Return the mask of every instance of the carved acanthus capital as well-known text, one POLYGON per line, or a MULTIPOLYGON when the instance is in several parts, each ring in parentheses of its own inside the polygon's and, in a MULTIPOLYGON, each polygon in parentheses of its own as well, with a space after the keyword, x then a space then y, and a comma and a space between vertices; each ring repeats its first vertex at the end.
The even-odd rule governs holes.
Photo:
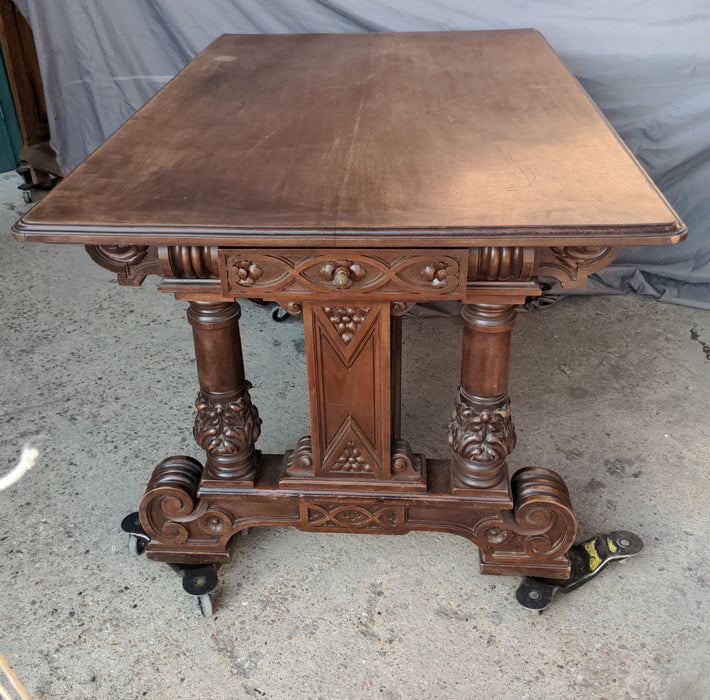
POLYGON ((506 397, 498 402, 486 402, 469 396, 460 388, 456 401, 456 407, 449 428, 448 441, 454 452, 454 480, 464 487, 485 488, 497 484, 502 476, 504 463, 507 456, 514 448, 516 440, 515 430, 511 418, 509 401, 506 397))
POLYGON ((535 267, 536 276, 549 276, 557 278, 564 288, 584 288, 589 275, 602 269, 611 263, 620 251, 621 247, 603 246, 569 246, 565 247, 551 247, 541 249, 539 259, 535 267))
POLYGON ((248 389, 252 387, 247 381, 240 391, 228 397, 214 397, 200 390, 196 402, 197 414, 194 429, 194 438, 208 454, 208 465, 218 476, 240 478, 254 470, 254 445, 260 434, 261 420, 256 409, 251 402, 248 389))

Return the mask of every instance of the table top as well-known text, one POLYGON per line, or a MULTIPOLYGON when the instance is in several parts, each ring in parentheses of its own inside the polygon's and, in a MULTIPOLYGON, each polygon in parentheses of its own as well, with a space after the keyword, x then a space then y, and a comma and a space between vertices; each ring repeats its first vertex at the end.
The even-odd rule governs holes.
POLYGON ((585 245, 591 244, 632 245, 674 242, 684 237, 684 225, 567 68, 536 30, 503 31, 281 35, 224 35, 217 39, 15 225, 16 237, 47 242, 178 245, 340 246, 585 245))

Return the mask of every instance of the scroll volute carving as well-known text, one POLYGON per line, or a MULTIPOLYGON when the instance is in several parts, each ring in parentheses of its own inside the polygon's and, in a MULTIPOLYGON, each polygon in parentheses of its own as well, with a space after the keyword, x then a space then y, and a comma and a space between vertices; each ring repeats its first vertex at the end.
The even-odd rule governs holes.
POLYGON ((148 274, 162 274, 169 278, 184 279, 216 279, 218 275, 218 267, 217 248, 206 246, 163 246, 157 247, 134 245, 86 245, 86 249, 91 258, 99 265, 117 274, 119 284, 127 286, 140 286, 148 274))
POLYGON ((608 265, 614 260, 621 250, 620 246, 567 246, 563 247, 552 247, 540 249, 538 259, 535 266, 535 275, 553 277, 559 280, 563 288, 584 288, 589 275, 602 269, 608 265))
POLYGON ((128 245, 86 245, 85 248, 90 257, 99 265, 117 274, 118 283, 123 286, 140 286, 146 277, 150 274, 160 274, 161 270, 156 249, 150 246, 128 245))

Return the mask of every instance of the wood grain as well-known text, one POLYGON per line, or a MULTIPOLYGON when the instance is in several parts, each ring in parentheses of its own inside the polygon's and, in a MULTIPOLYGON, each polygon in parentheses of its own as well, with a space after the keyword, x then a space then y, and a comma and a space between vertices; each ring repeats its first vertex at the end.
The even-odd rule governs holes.
POLYGON ((364 247, 494 245, 525 245, 533 242, 621 245, 679 241, 684 231, 683 224, 543 37, 533 29, 509 31, 306 35, 225 35, 216 40, 15 227, 16 236, 47 241, 134 243, 189 245, 313 245, 364 247))

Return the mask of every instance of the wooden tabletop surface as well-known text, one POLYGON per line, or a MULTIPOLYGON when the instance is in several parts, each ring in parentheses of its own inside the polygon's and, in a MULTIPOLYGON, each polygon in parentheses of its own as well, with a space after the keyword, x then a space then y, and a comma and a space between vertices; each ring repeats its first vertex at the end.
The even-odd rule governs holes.
POLYGON ((297 35, 225 35, 217 39, 16 225, 16 237, 53 242, 258 245, 423 246, 558 244, 649 244, 681 240, 685 227, 569 71, 535 30, 297 35))

